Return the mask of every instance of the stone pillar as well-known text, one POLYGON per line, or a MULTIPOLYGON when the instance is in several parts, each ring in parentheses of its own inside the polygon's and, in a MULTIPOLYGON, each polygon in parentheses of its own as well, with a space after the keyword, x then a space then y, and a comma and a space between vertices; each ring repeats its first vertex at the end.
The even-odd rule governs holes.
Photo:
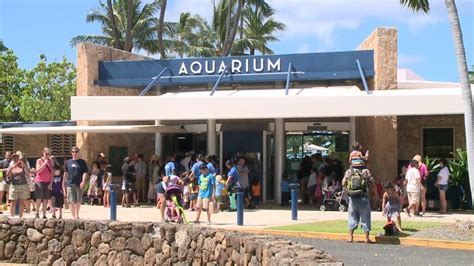
MULTIPOLYGON (((158 156, 163 156, 163 152, 162 137, 162 133, 155 133, 155 154, 160 155, 158 156)), ((155 120, 155 125, 161 125, 161 121, 159 120, 155 120)))
MULTIPOLYGON (((377 182, 391 181, 398 172, 398 143, 397 120, 397 116, 379 116, 375 117, 365 117, 357 118, 356 125, 357 132, 356 137, 357 141, 366 149, 370 150, 369 167, 377 182)), ((360 50, 374 50, 374 59, 375 75, 373 79, 369 80, 369 84, 370 90, 390 90, 397 89, 397 32, 396 28, 390 27, 379 27, 372 32, 362 43, 358 48, 360 50)))
POLYGON ((267 161, 268 156, 268 152, 269 152, 267 144, 267 131, 263 131, 262 134, 262 139, 263 143, 262 148, 263 149, 262 154, 262 202, 265 203, 267 199, 267 193, 268 195, 267 188, 268 177, 267 174, 268 174, 267 170, 268 160, 267 161))
POLYGON ((351 150, 351 146, 355 141, 356 143, 356 118, 354 117, 350 117, 350 124, 349 141, 349 151, 351 150))
POLYGON ((217 155, 217 139, 216 124, 216 120, 214 119, 209 119, 207 123, 207 153, 211 155, 217 155))
POLYGON ((274 138, 275 142, 274 169, 274 199, 276 203, 281 203, 281 189, 280 185, 282 178, 282 176, 285 170, 285 152, 286 148, 285 121, 281 118, 276 118, 275 121, 275 125, 274 138))

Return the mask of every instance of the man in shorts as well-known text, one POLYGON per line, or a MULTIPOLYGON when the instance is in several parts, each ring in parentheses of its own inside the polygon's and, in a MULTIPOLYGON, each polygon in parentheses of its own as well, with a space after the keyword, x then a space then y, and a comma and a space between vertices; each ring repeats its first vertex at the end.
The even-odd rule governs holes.
POLYGON ((199 169, 201 174, 198 178, 199 192, 197 202, 197 211, 195 223, 200 223, 200 216, 202 210, 207 210, 207 216, 208 220, 207 223, 208 225, 212 224, 211 219, 211 212, 210 208, 209 203, 215 201, 215 193, 216 179, 214 175, 209 173, 208 167, 204 164, 199 167, 199 169))
POLYGON ((6 174, 12 160, 12 152, 8 150, 6 150, 4 155, 5 155, 4 159, 0 161, 0 214, 4 213, 3 212, 3 196, 9 194, 7 193, 9 190, 9 186, 7 182, 6 181, 6 174))
POLYGON ((83 193, 82 189, 88 177, 88 172, 89 172, 87 164, 85 160, 79 159, 78 155, 79 151, 80 151, 78 147, 74 146, 71 151, 72 155, 72 159, 66 161, 66 165, 65 170, 63 181, 63 191, 66 192, 65 196, 70 204, 70 208, 72 215, 74 219, 79 219, 79 212, 81 205, 83 193))
POLYGON ((372 243, 369 237, 371 229, 371 215, 370 198, 369 187, 375 191, 374 184, 374 180, 369 170, 367 169, 356 169, 351 167, 351 169, 347 170, 342 182, 343 186, 348 190, 349 196, 348 218, 349 234, 349 238, 348 242, 353 242, 353 233, 360 223, 365 235, 365 243, 368 244, 372 243), (360 190, 357 190, 358 194, 354 193, 357 191, 351 191, 351 183, 354 184, 354 180, 357 175, 360 179, 358 180, 363 180, 360 190))

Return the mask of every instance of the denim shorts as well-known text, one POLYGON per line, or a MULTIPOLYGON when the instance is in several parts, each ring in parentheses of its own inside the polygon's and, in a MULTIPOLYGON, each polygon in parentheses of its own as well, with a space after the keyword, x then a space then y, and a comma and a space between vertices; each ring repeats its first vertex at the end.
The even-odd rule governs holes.
POLYGON ((360 197, 349 197, 348 217, 348 221, 349 229, 353 230, 357 228, 359 223, 359 221, 364 232, 369 232, 371 229, 371 211, 369 198, 366 196, 362 196, 360 197))
POLYGON ((443 185, 439 184, 438 185, 439 190, 443 192, 447 191, 448 187, 448 185, 447 184, 443 185))

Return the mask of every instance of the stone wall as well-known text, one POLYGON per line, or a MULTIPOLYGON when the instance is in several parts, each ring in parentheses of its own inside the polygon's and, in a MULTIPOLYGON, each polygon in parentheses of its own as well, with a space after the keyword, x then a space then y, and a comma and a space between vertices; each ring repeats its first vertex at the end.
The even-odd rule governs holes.
POLYGON ((399 160, 407 160, 412 159, 414 155, 419 154, 424 156, 422 149, 422 129, 425 127, 454 127, 455 148, 465 148, 466 143, 465 140, 465 136, 464 119, 463 115, 446 115, 442 116, 414 116, 398 117, 398 140, 399 160))
MULTIPOLYGON (((147 59, 147 57, 116 49, 88 43, 82 43, 77 46, 77 96, 134 96, 140 93, 139 89, 105 87, 95 86, 94 81, 98 80, 99 76, 98 69, 98 62, 103 61, 124 60, 122 61, 143 60, 147 59)), ((142 134, 139 136, 135 134, 103 134, 77 133, 77 144, 81 149, 81 154, 82 158, 90 162, 94 159, 97 153, 102 152, 108 153, 108 146, 128 146, 131 153, 135 151, 141 153, 145 153, 150 155, 154 153, 155 134, 142 134), (138 139, 140 143, 134 143, 138 139)), ((123 122, 116 122, 78 121, 77 125, 107 125, 130 124, 136 125, 141 124, 150 124, 149 122, 145 123, 139 121, 123 122)), ((130 112, 135 112, 138 110, 130 110, 130 112)))
POLYGON ((34 158, 41 157, 42 155, 43 148, 48 145, 48 135, 14 135, 14 147, 15 151, 19 150, 23 152, 28 158, 34 158))
MULTIPOLYGON (((362 117, 356 119, 356 140, 361 143, 364 149, 370 150, 370 156, 369 161, 370 169, 377 182, 391 181, 397 173, 398 147, 397 117, 393 116, 379 117, 362 117)), ((374 50, 374 59, 375 75, 373 79, 369 81, 370 90, 389 90, 397 88, 397 32, 396 28, 388 27, 378 27, 364 40, 358 48, 360 50, 374 50)))
POLYGON ((181 265, 317 265, 321 263, 337 262, 337 259, 321 250, 315 249, 311 246, 303 245, 274 237, 248 234, 201 227, 195 227, 171 224, 146 223, 142 222, 134 223, 99 221, 27 219, 10 219, 0 216, 0 261, 45 265, 181 265))

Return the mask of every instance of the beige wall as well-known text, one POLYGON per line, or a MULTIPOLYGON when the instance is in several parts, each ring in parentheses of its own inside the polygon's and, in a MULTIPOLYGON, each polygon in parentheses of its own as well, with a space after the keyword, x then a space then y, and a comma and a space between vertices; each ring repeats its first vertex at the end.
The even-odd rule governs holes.
MULTIPOLYGON (((377 182, 391 181, 397 173, 398 150, 397 121, 397 117, 365 117, 356 119, 356 140, 362 144, 364 149, 370 150, 369 167, 377 182)), ((374 59, 375 77, 369 81, 370 90, 389 90, 397 88, 397 32, 396 28, 388 27, 379 27, 372 32, 361 44, 358 48, 360 50, 374 50, 374 59)))
MULTIPOLYGON (((77 96, 130 96, 140 94, 140 89, 101 87, 94 85, 94 81, 98 80, 98 61, 122 60, 126 61, 137 60, 143 60, 147 57, 112 48, 104 47, 88 43, 78 44, 77 51, 77 96)), ((94 159, 97 153, 101 152, 108 153, 108 146, 128 146, 129 152, 131 154, 136 152, 140 153, 144 153, 149 156, 154 152, 154 134, 101 134, 77 133, 77 144, 81 149, 81 156, 90 162, 94 159)), ((140 122, 109 122, 109 123, 89 121, 78 121, 78 125, 96 125, 135 124, 150 124, 151 122, 142 123, 140 122)), ((135 112, 138 110, 129 110, 135 112)))
POLYGON ((423 156, 422 151, 422 129, 425 127, 453 127, 454 129, 455 148, 465 148, 465 136, 464 119, 462 115, 447 115, 443 116, 418 116, 398 117, 398 142, 399 160, 410 160, 414 155, 419 154, 423 156))

